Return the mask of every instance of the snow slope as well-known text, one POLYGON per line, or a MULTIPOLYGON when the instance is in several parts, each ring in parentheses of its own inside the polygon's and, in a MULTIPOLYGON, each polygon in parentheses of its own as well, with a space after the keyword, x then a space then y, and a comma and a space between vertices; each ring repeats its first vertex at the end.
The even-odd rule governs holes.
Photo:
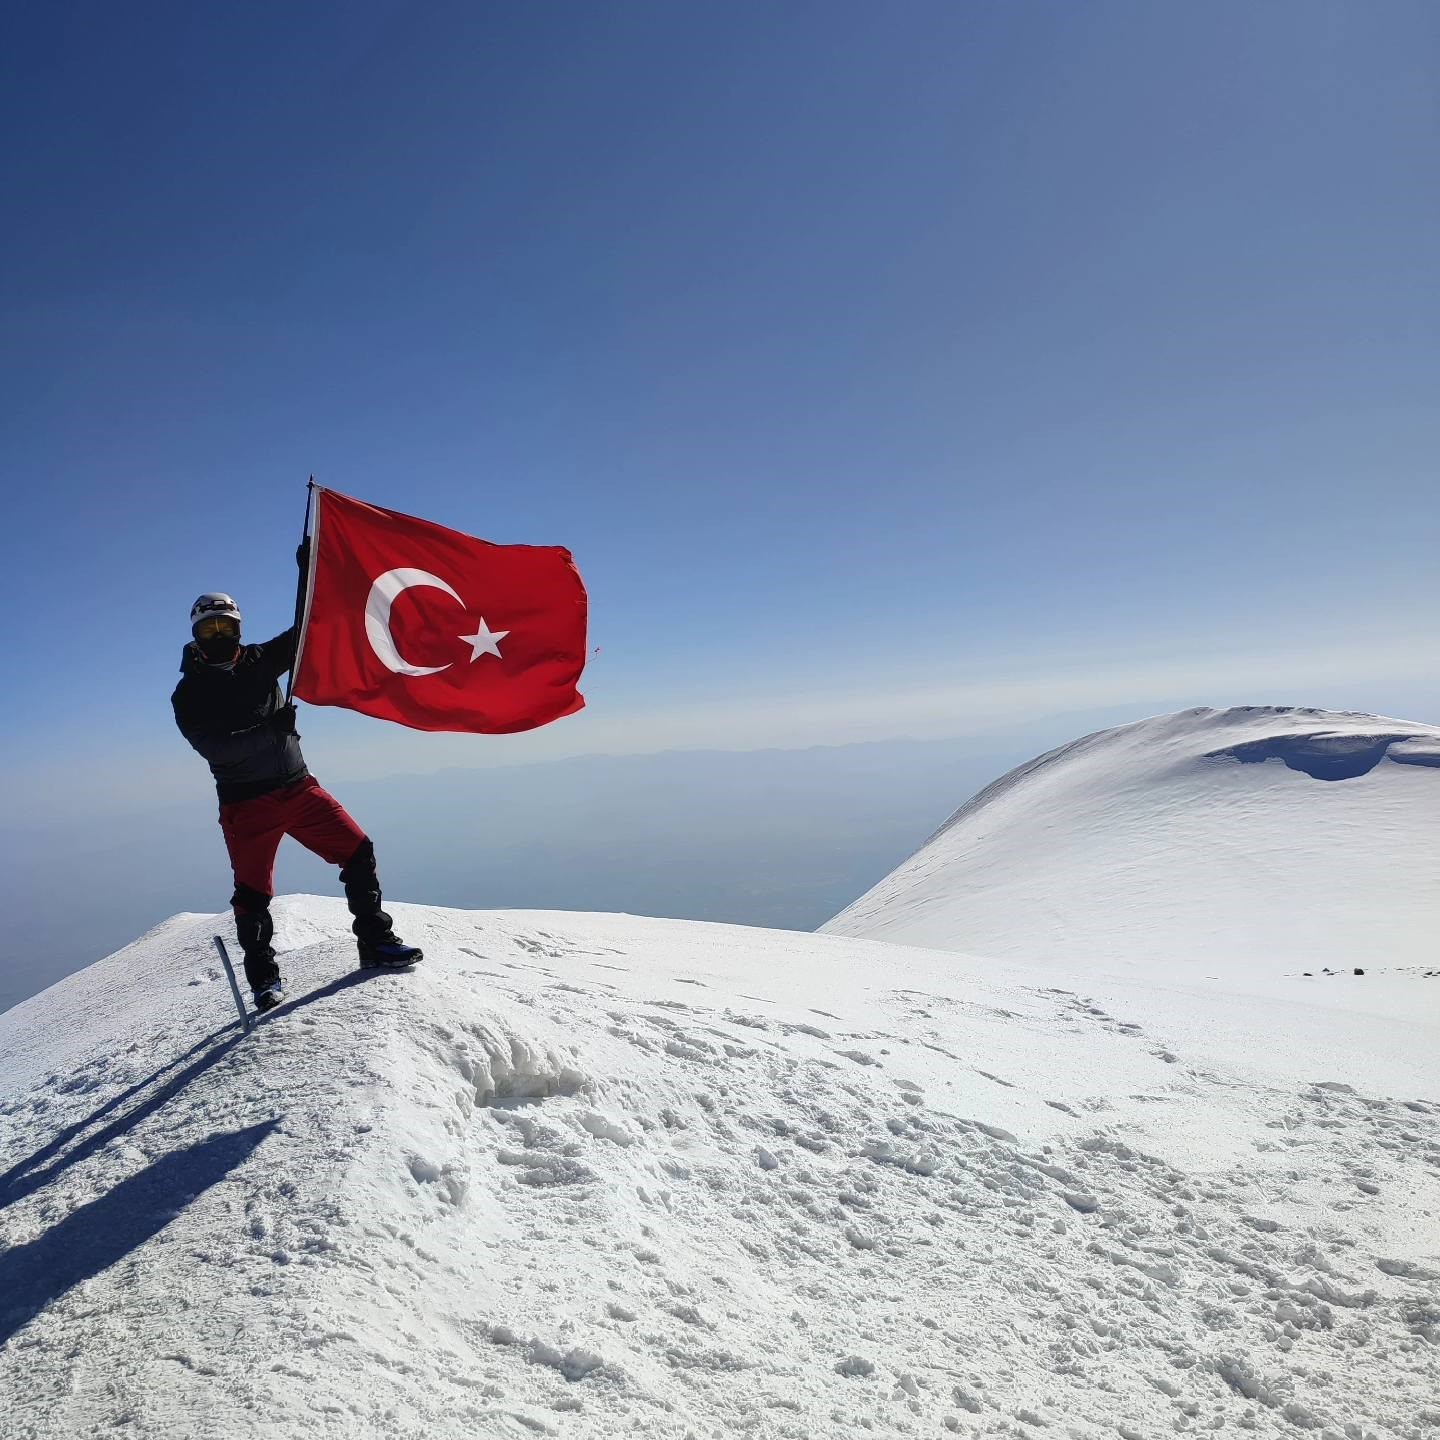
POLYGON ((1418 1440, 1440 1434, 1440 1101, 1434 1025, 1358 1013, 1285 976, 1217 1020, 1217 997, 1113 978, 1103 1004, 1089 985, 1003 962, 861 940, 619 916, 394 908, 430 958, 411 975, 356 974, 341 904, 294 896, 276 904, 292 1000, 241 1040, 209 942, 217 917, 185 915, 0 1017, 0 1408, 6 1440, 80 1436, 448 1437, 997 1436, 1147 1437, 1179 1431, 1418 1440), (1275 1043, 1219 1043, 1236 1017, 1275 1043))
POLYGON ((1181 712, 1090 735, 1018 767, 967 802, 915 854, 821 929, 826 932, 956 949, 1022 961, 1059 961, 1070 974, 1121 971, 1245 982, 1305 971, 1434 967, 1440 957, 1440 728, 1411 722, 1302 709, 1249 708, 1181 712))

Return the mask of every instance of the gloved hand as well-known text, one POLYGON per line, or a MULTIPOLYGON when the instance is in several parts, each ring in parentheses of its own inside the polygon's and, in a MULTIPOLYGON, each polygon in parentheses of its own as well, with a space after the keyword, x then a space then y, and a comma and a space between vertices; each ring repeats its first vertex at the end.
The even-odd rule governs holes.
POLYGON ((310 540, 307 536, 296 549, 296 561, 299 568, 304 572, 308 567, 310 552, 310 540))
POLYGON ((277 734, 284 735, 296 735, 296 707, 291 703, 278 706, 270 718, 270 724, 277 734))

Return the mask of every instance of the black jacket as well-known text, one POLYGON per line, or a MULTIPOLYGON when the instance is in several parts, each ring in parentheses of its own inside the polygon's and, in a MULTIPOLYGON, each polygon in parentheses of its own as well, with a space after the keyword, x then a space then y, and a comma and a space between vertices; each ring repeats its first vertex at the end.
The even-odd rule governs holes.
POLYGON ((283 698, 277 682, 295 661, 296 633, 293 628, 263 644, 242 646, 233 668, 209 664, 192 643, 182 653, 181 680, 171 697, 177 726, 193 748, 209 762, 221 805, 250 799, 301 780, 308 774, 291 718, 284 713, 283 698))

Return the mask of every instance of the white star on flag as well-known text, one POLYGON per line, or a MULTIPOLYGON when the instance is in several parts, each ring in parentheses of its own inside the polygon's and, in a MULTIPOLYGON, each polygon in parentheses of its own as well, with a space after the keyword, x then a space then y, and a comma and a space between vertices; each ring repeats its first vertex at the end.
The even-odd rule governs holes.
POLYGON ((481 616, 476 634, 457 637, 472 645, 471 664, 485 654, 490 654, 502 659, 498 642, 509 634, 509 630, 495 632, 490 630, 485 619, 481 616))

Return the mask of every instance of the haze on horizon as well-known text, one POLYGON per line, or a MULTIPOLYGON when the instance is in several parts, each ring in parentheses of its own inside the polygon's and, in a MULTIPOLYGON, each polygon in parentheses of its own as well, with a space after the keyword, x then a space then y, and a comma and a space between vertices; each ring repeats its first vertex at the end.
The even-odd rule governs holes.
MULTIPOLYGON (((876 833, 947 813, 1006 766, 1098 726, 1190 705, 1295 704, 1440 719, 1433 654, 1440 492, 1436 486, 1440 220, 1440 15, 1417 1, 1188 7, 724 4, 553 7, 362 2, 348 8, 147 6, 141 14, 73 2, 15 12, 0 51, 1 167, 11 222, 0 236, 0 465, 8 497, 0 550, 0 635, 8 663, 0 894, 27 958, 53 977, 99 939, 59 941, 54 917, 107 916, 117 944, 174 909, 221 909, 229 885, 204 768, 173 731, 167 702, 193 596, 218 587, 238 595, 254 640, 289 624, 304 477, 495 540, 567 544, 590 587, 593 623, 586 712, 527 737, 424 736, 333 710, 303 716, 307 759, 358 813, 372 784, 402 797, 371 819, 385 874, 424 877, 438 852, 475 852, 474 905, 521 904, 569 854, 576 904, 634 900, 573 857, 613 848, 613 815, 586 810, 584 784, 545 798, 577 757, 638 756, 624 821, 638 854, 683 823, 647 755, 914 742, 876 833), (499 767, 513 832, 487 828, 484 806, 440 824, 402 777, 499 767), (926 744, 955 746, 925 794, 926 744), (535 863, 496 862, 521 828, 535 863), (513 767, 535 762, 531 814, 513 767)), ((743 837, 796 824, 796 792, 735 760, 745 807, 718 807, 729 857, 758 863, 743 837)), ((645 897, 660 912, 691 913, 714 898, 715 866, 698 860, 645 897)), ((800 925, 817 881, 778 855, 771 867, 775 906, 800 925)), ((856 830, 888 800, 840 764, 826 779, 856 830)), ((866 864, 882 875, 924 832, 887 856, 857 850, 828 877, 832 890, 866 864)), ((800 784, 816 828, 834 820, 818 765, 800 784)), ((328 888, 295 859, 282 860, 281 888, 328 888)))

